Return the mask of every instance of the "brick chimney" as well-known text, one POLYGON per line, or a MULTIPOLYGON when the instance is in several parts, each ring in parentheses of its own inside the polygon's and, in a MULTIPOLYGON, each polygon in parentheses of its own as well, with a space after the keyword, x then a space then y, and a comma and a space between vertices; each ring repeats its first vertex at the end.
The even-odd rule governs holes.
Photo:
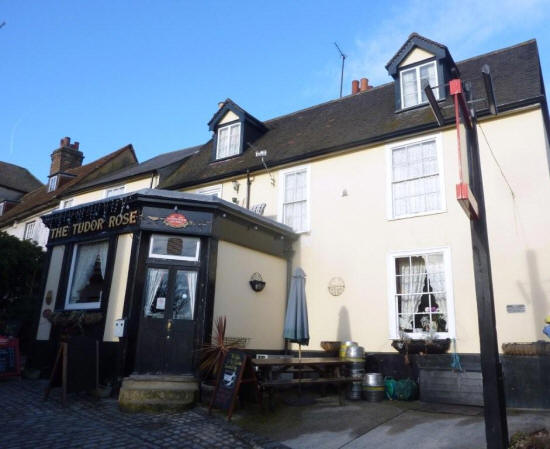
POLYGON ((372 89, 373 86, 370 86, 368 83, 368 79, 364 78, 361 78, 360 82, 360 86, 359 91, 362 92, 372 89))
POLYGON ((51 159, 50 176, 60 173, 63 173, 72 168, 81 167, 84 157, 83 153, 79 149, 79 142, 71 143, 70 137, 63 137, 60 142, 60 147, 52 152, 51 159))
POLYGON ((359 92, 359 81, 357 80, 353 80, 352 83, 352 90, 351 94, 353 95, 359 92))

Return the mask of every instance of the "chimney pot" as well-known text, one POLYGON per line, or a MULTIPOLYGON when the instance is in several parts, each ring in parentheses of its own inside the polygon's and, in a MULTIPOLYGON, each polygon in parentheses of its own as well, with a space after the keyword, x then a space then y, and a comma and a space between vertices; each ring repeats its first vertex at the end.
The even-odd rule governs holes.
POLYGON ((60 147, 69 147, 71 139, 69 138, 71 137, 65 137, 60 140, 60 147))
POLYGON ((359 81, 357 80, 353 80, 352 83, 352 95, 353 95, 359 92, 359 81))
POLYGON ((360 83, 360 91, 363 92, 367 90, 368 90, 368 79, 364 78, 361 78, 360 83))

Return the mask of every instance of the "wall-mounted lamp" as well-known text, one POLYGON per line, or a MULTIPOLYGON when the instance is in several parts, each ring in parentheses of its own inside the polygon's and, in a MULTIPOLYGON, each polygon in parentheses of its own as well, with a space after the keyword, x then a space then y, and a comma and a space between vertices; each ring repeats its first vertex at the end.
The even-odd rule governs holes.
POLYGON ((234 191, 238 193, 240 187, 240 183, 236 180, 235 179, 232 183, 234 191))
POLYGON ((253 273, 249 281, 251 287, 255 292, 259 292, 263 290, 266 284, 266 283, 263 279, 260 273, 256 272, 254 273, 253 273))

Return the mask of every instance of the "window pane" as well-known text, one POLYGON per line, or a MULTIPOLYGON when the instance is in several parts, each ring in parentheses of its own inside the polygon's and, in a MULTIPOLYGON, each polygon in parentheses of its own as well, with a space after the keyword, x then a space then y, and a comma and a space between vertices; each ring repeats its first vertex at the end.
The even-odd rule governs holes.
POLYGON ((395 259, 395 270, 397 317, 398 331, 407 333, 438 332, 448 332, 448 323, 445 275, 445 266, 443 253, 433 253, 426 255, 400 257, 395 259))
POLYGON ((227 157, 229 149, 229 128, 220 128, 218 132, 217 151, 217 158, 222 158, 227 157))
POLYGON ((168 269, 149 268, 147 271, 144 305, 144 315, 148 317, 157 318, 164 318, 164 313, 166 306, 166 300, 168 292, 168 269))
POLYGON ((393 182, 392 186, 393 204, 393 216, 396 217, 438 210, 441 208, 440 186, 438 172, 439 168, 435 140, 428 141, 392 149, 392 172, 393 182))
POLYGON ((120 186, 122 187, 118 187, 107 189, 106 192, 106 197, 110 197, 123 194, 124 192, 124 186, 120 186))
POLYGON ((401 73, 402 79, 403 97, 404 103, 403 107, 410 107, 418 104, 417 80, 416 69, 405 71, 401 73))
POLYGON ((308 224, 307 209, 307 170, 302 170, 295 172, 284 174, 284 185, 282 219, 283 223, 291 227, 298 232, 306 230, 308 224))
POLYGON ((176 273, 176 284, 174 293, 173 308, 173 319, 181 319, 192 320, 194 316, 196 289, 197 271, 184 271, 178 270, 176 273))
POLYGON ((240 124, 235 124, 230 127, 230 140, 227 155, 228 156, 234 155, 239 153, 240 133, 240 124))
POLYGON ((434 89, 437 85, 437 80, 435 67, 435 63, 429 63, 431 64, 424 65, 419 67, 420 74, 421 90, 421 94, 422 102, 426 102, 427 98, 424 91, 424 87, 428 82, 432 89, 435 97, 438 98, 438 89, 434 89))
POLYGON ((68 304, 79 304, 100 302, 102 298, 102 294, 105 287, 104 280, 108 247, 108 241, 89 244, 82 244, 77 246, 74 253, 73 270, 71 278, 71 286, 68 299, 68 304))
POLYGON ((198 260, 198 253, 199 239, 195 238, 163 235, 153 235, 151 245, 151 257, 168 256, 167 258, 182 258, 190 260, 198 260))

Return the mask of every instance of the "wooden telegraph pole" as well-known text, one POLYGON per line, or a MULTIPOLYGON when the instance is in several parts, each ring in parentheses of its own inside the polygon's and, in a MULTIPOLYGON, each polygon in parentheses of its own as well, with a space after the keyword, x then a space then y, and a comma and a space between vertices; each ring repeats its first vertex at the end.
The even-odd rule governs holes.
MULTIPOLYGON (((475 109, 470 109, 466 101, 464 85, 457 77, 449 82, 450 93, 453 98, 460 164, 459 173, 459 182, 456 187, 457 199, 470 219, 470 223, 480 342, 480 354, 482 371, 486 441, 488 449, 504 449, 508 447, 508 434, 502 368, 499 357, 489 245, 482 174, 480 160, 475 109)), ((488 98, 490 112, 496 114, 497 110, 488 67, 484 67, 483 72, 488 98)), ((439 124, 442 126, 442 115, 430 87, 426 86, 426 91, 439 124)))

